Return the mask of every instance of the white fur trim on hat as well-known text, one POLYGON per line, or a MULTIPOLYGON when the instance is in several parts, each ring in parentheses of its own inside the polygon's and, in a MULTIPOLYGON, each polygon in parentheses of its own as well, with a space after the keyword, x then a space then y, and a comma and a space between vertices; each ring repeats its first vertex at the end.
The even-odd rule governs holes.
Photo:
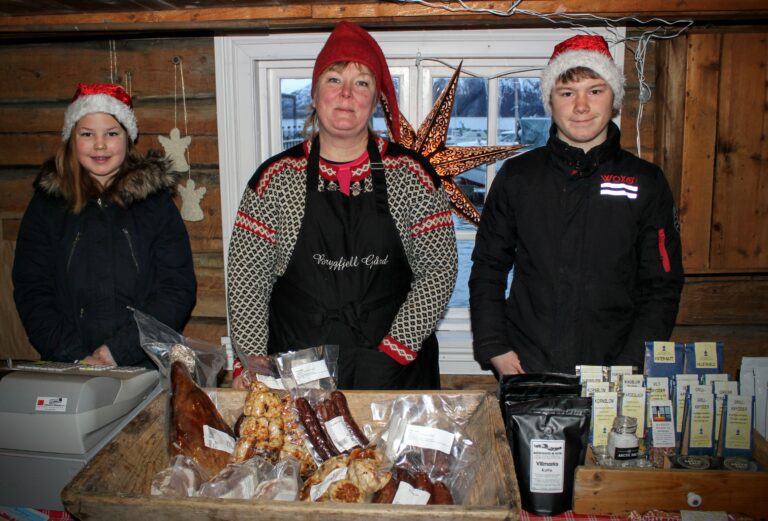
POLYGON ((614 96, 613 103, 613 109, 620 110, 625 91, 624 87, 625 81, 623 74, 613 60, 604 54, 595 51, 581 50, 573 50, 561 53, 549 62, 542 74, 540 82, 541 93, 544 107, 547 113, 551 115, 551 92, 558 78, 567 71, 576 67, 587 67, 603 78, 611 88, 614 96))
POLYGON ((66 111, 64 121, 64 126, 62 132, 64 142, 70 137, 72 129, 81 118, 86 115, 99 112, 112 115, 119 122, 124 126, 132 140, 136 141, 138 134, 138 130, 137 121, 133 111, 130 107, 114 97, 107 94, 93 94, 79 97, 69 105, 66 111))

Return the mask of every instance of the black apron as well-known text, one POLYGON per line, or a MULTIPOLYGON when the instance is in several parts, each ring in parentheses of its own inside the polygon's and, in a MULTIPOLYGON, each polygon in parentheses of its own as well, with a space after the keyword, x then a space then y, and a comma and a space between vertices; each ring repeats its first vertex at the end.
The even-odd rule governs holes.
POLYGON ((304 219, 286 272, 274 284, 270 304, 268 352, 272 354, 324 344, 339 345, 338 389, 439 389, 438 347, 434 333, 425 340, 415 362, 403 366, 376 348, 387 332, 410 289, 412 274, 387 202, 385 176, 380 154, 374 140, 369 138, 368 153, 372 169, 373 192, 364 192, 354 197, 346 196, 340 191, 318 191, 320 148, 319 138, 312 144, 307 167, 307 190, 304 219))

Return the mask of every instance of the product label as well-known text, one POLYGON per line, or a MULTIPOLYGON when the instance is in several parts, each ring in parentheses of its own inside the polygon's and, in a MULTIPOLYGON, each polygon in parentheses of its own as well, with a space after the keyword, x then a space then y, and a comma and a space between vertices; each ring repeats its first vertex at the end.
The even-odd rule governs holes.
POLYGON ((341 480, 345 478, 347 474, 347 467, 341 467, 330 472, 323 481, 316 485, 310 487, 310 492, 309 494, 312 501, 317 501, 327 490, 333 482, 341 480))
POLYGON ((691 395, 690 432, 689 447, 694 448, 713 448, 713 442, 714 409, 713 394, 701 394, 697 393, 691 395))
POLYGON ((319 360, 297 366, 293 366, 291 370, 296 383, 300 385, 326 378, 331 378, 326 364, 324 360, 319 360))
POLYGON ((654 447, 675 448, 675 425, 673 419, 672 403, 671 400, 650 400, 650 417, 652 428, 652 441, 654 447))
POLYGON ((409 445, 423 448, 427 448, 440 451, 450 455, 452 446, 454 441, 454 435, 447 431, 439 429, 414 425, 409 424, 406 429, 403 439, 403 445, 409 445))
POLYGON ((638 457, 639 451, 639 447, 635 447, 623 448, 615 448, 615 450, 613 458, 617 460, 621 460, 634 459, 638 457))
POLYGON ((714 381, 713 386, 716 401, 715 408, 715 440, 719 440, 722 422, 724 406, 726 400, 726 396, 731 396, 738 395, 738 382, 734 381, 714 381))
POLYGON ((585 386, 585 397, 592 397, 596 393, 604 393, 610 391, 610 383, 608 382, 598 381, 600 382, 587 382, 585 386))
POLYGON ((669 392, 669 377, 647 377, 646 381, 647 387, 650 391, 650 395, 651 399, 662 400, 670 399, 669 392))
POLYGON ((235 440, 225 432, 213 428, 208 425, 203 425, 204 443, 206 447, 226 452, 232 454, 235 449, 235 440))
POLYGON ((622 375, 621 379, 622 385, 622 390, 627 390, 625 389, 631 388, 644 387, 645 383, 644 379, 644 375, 638 374, 628 374, 626 375, 622 375))
POLYGON ((666 341, 655 341, 653 344, 653 359, 654 363, 669 364, 675 364, 676 362, 675 343, 666 341))
POLYGON ((285 387, 282 381, 282 379, 274 377, 267 375, 256 374, 257 381, 264 383, 264 384, 271 389, 280 390, 285 390, 285 387))
POLYGON ((325 429, 331 440, 340 452, 347 452, 358 444, 353 437, 347 424, 341 416, 337 416, 326 422, 324 424, 325 429))
POLYGON ((531 440, 530 485, 531 492, 542 493, 562 493, 564 488, 564 470, 565 440, 531 440))
POLYGON ((637 421, 638 430, 637 432, 639 437, 643 437, 645 430, 645 419, 646 397, 646 393, 644 388, 634 388, 625 391, 621 400, 621 415, 635 418, 637 421))
POLYGON ((415 488, 406 482, 402 480, 399 485, 394 498, 391 504, 418 505, 426 505, 431 495, 429 492, 415 488))
POLYGON ((695 367, 698 369, 717 369, 717 357, 716 342, 694 342, 695 358, 695 367))
POLYGON ((753 396, 738 396, 732 395, 727 397, 726 401, 725 416, 726 427, 725 434, 725 449, 738 449, 747 450, 751 449, 752 408, 753 396))
POLYGON ((65 412, 68 399, 65 397, 37 397, 35 404, 35 411, 56 412, 65 412))
POLYGON ((704 379, 704 384, 710 387, 716 382, 725 382, 729 381, 729 375, 724 373, 707 373, 703 375, 704 379))
POLYGON ((592 414, 593 422, 593 445, 596 446, 606 445, 608 440, 608 436, 612 428, 613 421, 617 413, 617 408, 618 396, 616 392, 609 392, 607 393, 595 393, 592 398, 593 408, 592 414))

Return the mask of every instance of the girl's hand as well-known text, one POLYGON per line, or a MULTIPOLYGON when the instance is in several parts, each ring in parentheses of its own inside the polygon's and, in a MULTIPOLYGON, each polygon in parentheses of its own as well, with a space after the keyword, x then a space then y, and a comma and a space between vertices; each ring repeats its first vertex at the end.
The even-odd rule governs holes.
POLYGON ((91 365, 102 365, 113 366, 117 365, 107 345, 103 345, 95 349, 93 353, 84 359, 80 360, 79 363, 91 365))

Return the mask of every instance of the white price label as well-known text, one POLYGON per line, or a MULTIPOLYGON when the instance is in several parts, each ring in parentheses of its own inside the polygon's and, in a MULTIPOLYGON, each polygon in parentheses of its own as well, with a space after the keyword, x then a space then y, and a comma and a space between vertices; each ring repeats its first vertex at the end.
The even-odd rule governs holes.
POLYGON ((426 505, 428 502, 431 495, 429 492, 414 488, 405 481, 401 481, 399 485, 394 498, 391 504, 416 505, 426 505))
POLYGON ((353 437, 347 424, 341 416, 337 416, 324 423, 325 429, 332 442, 340 452, 346 452, 358 445, 356 441, 353 437))
POLYGON ((68 398, 64 397, 37 397, 35 404, 35 411, 56 412, 65 412, 68 398))
POLYGON ((331 378, 326 364, 324 360, 318 360, 320 361, 311 362, 297 366, 293 366, 291 370, 296 383, 300 385, 325 378, 331 378))
POLYGON ((281 379, 272 377, 273 376, 257 374, 256 377, 257 381, 263 383, 271 389, 280 390, 285 390, 285 387, 281 379))
POLYGON ((310 497, 313 501, 317 501, 327 490, 333 482, 338 481, 345 478, 347 474, 347 467, 341 467, 330 472, 322 482, 310 488, 310 497))
POLYGON ((206 447, 226 452, 232 454, 235 449, 235 440, 225 432, 218 430, 207 425, 203 425, 204 443, 206 447))
POLYGON ((562 493, 564 486, 564 462, 565 440, 531 440, 530 451, 531 456, 530 475, 530 491, 540 493, 562 493))
POLYGON ((454 439, 454 435, 447 431, 435 428, 413 425, 408 425, 403 438, 403 445, 408 445, 436 450, 450 454, 454 439))

